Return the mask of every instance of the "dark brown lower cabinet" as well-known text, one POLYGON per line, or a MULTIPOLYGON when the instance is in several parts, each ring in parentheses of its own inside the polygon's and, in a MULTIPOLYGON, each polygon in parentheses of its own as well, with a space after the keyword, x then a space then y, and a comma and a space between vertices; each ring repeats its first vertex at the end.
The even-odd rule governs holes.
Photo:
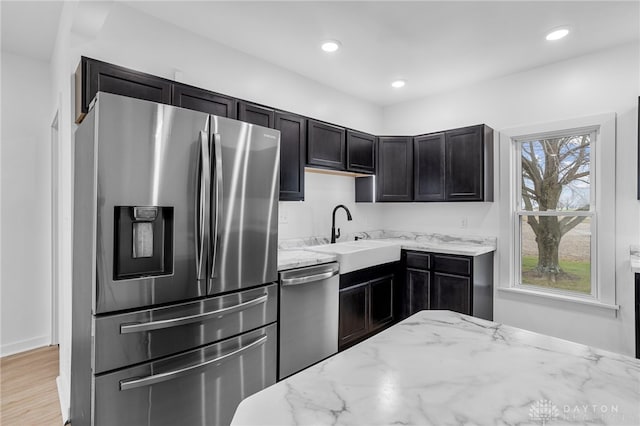
POLYGON ((636 353, 636 358, 640 359, 640 274, 636 273, 635 276, 635 319, 636 353))
POLYGON ((409 316, 419 311, 429 309, 430 301, 430 286, 431 276, 430 272, 411 268, 407 268, 406 273, 406 301, 405 316, 409 316))
POLYGON ((339 302, 340 313, 339 322, 339 346, 341 346, 357 340, 368 333, 368 312, 369 286, 366 282, 340 291, 339 302))
POLYGON ((402 255, 402 263, 404 270, 404 282, 402 294, 402 319, 419 311, 428 309, 441 310, 449 310, 490 320, 493 320, 493 253, 488 253, 477 256, 466 256, 403 250, 402 255))
POLYGON ((339 350, 343 350, 380 331, 397 321, 396 287, 394 286, 397 263, 383 265, 349 273, 340 276, 339 315, 339 339, 338 346, 339 350))
POLYGON ((392 322, 394 318, 393 299, 393 275, 388 275, 369 282, 370 321, 369 330, 374 331, 384 327, 392 322))
POLYGON ((472 314, 471 303, 471 278, 467 276, 463 276, 434 272, 433 275, 433 282, 431 286, 431 293, 432 297, 430 301, 430 308, 440 310, 449 310, 470 315, 472 314))

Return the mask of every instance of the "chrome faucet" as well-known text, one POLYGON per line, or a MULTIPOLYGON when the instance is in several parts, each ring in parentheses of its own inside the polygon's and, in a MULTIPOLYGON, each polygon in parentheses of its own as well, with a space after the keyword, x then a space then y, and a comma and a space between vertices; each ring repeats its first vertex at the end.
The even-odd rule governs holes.
POLYGON ((335 222, 336 211, 340 208, 344 209, 347 215, 347 220, 349 221, 353 220, 350 212, 347 207, 341 204, 335 207, 332 214, 332 218, 331 239, 331 243, 335 243, 337 238, 340 238, 340 229, 338 228, 336 233, 335 222))

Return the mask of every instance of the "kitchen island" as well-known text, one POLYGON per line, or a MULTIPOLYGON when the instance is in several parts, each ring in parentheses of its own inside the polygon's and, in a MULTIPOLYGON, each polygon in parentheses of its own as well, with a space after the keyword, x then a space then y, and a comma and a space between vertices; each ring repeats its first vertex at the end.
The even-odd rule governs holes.
POLYGON ((497 424, 583 424, 640 425, 640 361, 630 357, 448 311, 421 311, 377 335, 357 345, 249 397, 239 405, 231 425, 441 425, 464 424, 492 425, 497 424))

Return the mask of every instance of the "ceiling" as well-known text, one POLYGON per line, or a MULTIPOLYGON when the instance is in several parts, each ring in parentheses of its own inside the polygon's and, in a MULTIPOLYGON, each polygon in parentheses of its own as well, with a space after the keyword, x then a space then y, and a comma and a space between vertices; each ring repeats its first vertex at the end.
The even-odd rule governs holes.
MULTIPOLYGON (((326 85, 381 106, 402 102, 548 64, 631 41, 640 39, 640 1, 555 1, 551 2, 535 1, 446 1, 339 1, 314 2, 310 1, 237 1, 126 1, 122 4, 217 42, 270 62, 326 85), (567 24, 571 29, 569 36, 557 42, 547 42, 544 37, 549 30, 567 24), (327 38, 340 40, 343 48, 332 55, 319 50, 320 42, 327 38), (408 84, 402 89, 392 89, 391 80, 405 78, 408 84)), ((2 0, 2 47, 11 50, 23 50, 45 58, 55 36, 35 36, 51 30, 52 17, 59 17, 59 2, 40 2, 47 5, 31 13, 18 13, 19 7, 2 0), (32 34, 28 37, 19 37, 27 28, 32 34)))
POLYGON ((59 1, 12 1, 0 0, 0 33, 2 51, 7 51, 46 61, 50 60, 55 43, 63 2, 59 1))

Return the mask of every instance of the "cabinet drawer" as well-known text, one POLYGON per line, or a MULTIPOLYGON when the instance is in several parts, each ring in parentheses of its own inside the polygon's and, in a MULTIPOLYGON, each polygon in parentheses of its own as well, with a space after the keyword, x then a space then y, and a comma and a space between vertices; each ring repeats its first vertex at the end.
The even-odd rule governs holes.
POLYGON ((471 258, 455 256, 437 255, 433 255, 433 270, 439 272, 467 275, 471 274, 472 263, 471 258))
POLYGON ((136 363, 145 362, 192 348, 200 346, 254 329, 268 323, 276 321, 278 308, 278 286, 273 284, 261 288, 164 307, 113 315, 102 316, 96 319, 95 358, 95 372, 100 373, 136 363))
POLYGON ((276 382, 277 326, 273 324, 222 341, 173 356, 159 359, 95 377, 95 421, 91 424, 102 425, 146 425, 163 426, 204 424, 209 425, 227 425, 231 422, 235 409, 243 399, 271 385, 276 382))
POLYGON ((427 269, 427 270, 431 268, 431 255, 426 253, 414 252, 406 252, 406 266, 409 267, 421 269, 427 269))

